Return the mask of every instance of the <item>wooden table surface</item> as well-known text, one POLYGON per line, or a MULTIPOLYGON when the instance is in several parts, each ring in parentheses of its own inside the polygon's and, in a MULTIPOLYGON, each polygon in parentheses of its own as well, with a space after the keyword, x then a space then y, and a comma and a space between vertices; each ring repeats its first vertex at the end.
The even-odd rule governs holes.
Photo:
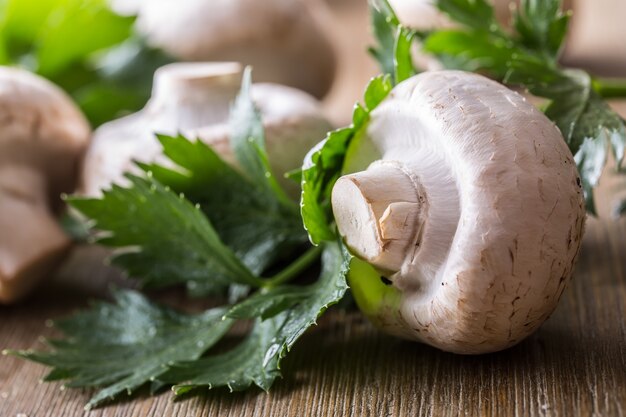
MULTIPOLYGON (((319 325, 303 336, 282 364, 284 378, 277 380, 269 394, 253 389, 248 392, 232 394, 219 390, 174 403, 169 392, 153 397, 142 391, 132 399, 89 412, 82 410, 91 393, 87 390, 62 390, 60 383, 38 383, 47 370, 42 366, 11 357, 0 357, 0 417, 147 416, 431 416, 624 416, 626 412, 626 220, 615 222, 590 219, 573 282, 566 291, 556 312, 535 335, 507 351, 483 356, 462 356, 445 353, 429 347, 392 338, 378 332, 357 313, 333 309, 321 319, 319 325)), ((54 334, 45 324, 47 319, 60 317, 85 304, 86 299, 103 293, 111 279, 120 281, 115 272, 100 265, 101 253, 91 248, 78 248, 59 275, 22 305, 0 308, 0 344, 4 348, 20 349, 42 347, 39 336, 54 334)))

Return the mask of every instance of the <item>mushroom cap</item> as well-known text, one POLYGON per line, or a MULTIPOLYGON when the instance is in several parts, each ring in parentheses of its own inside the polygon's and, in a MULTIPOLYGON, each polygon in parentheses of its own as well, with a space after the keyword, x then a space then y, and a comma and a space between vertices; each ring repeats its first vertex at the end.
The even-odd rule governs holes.
MULTIPOLYGON (((179 63, 165 66, 155 73, 155 85, 152 98, 143 110, 137 113, 106 124, 97 129, 83 165, 81 188, 82 192, 89 195, 96 195, 113 183, 124 183, 123 173, 138 171, 133 161, 150 162, 156 161, 166 165, 170 162, 163 157, 160 143, 155 138, 154 132, 173 135, 181 133, 190 139, 198 138, 209 145, 228 162, 236 166, 236 162, 229 143, 229 118, 230 106, 240 89, 242 73, 241 65, 236 63, 179 63)), ((251 95, 261 114, 265 130, 265 140, 271 166, 281 184, 293 193, 297 193, 297 185, 283 178, 282 174, 299 166, 307 150, 321 139, 331 127, 323 115, 319 102, 308 94, 290 87, 273 84, 252 84, 251 95)))
POLYGON ((254 67, 256 80, 283 84, 301 89, 319 97, 324 96, 333 82, 336 64, 336 56, 325 26, 327 12, 321 2, 309 0, 195 0, 176 2, 169 0, 152 0, 141 3, 136 27, 152 45, 160 48, 177 58, 190 61, 238 61, 254 67))
POLYGON ((76 182, 79 162, 90 138, 90 127, 85 118, 66 93, 48 81, 29 72, 21 69, 0 66, 0 167, 11 165, 28 166, 39 172, 46 178, 47 192, 51 202, 57 203, 62 192, 72 191, 76 182))
MULTIPOLYGON (((573 265, 579 251, 585 219, 584 200, 574 160, 557 127, 520 95, 482 76, 458 71, 425 72, 398 85, 372 114, 366 135, 383 157, 366 171, 341 177, 333 190, 333 209, 340 232, 353 252, 373 265, 392 282, 399 295, 380 303, 370 316, 374 322, 393 334, 427 343, 445 350, 460 353, 481 353, 495 351, 512 346, 533 332, 551 314, 571 276, 573 265), (401 186, 412 190, 404 196, 379 191, 401 186), (374 183, 369 179, 370 173, 381 170, 392 174, 377 175, 374 183), (364 248, 350 242, 360 241, 362 234, 364 248), (359 227, 350 226, 356 221, 361 222, 359 227)), ((351 279, 352 288, 364 285, 365 276, 351 279)))

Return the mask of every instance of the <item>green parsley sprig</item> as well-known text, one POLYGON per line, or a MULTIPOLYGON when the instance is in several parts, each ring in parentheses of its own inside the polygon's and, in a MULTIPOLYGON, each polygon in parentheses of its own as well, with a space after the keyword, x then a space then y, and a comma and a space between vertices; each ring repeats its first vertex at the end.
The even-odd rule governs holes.
POLYGON ((286 196, 270 170, 260 115, 250 96, 251 73, 246 70, 241 91, 231 111, 231 145, 241 168, 237 171, 224 162, 211 148, 199 141, 190 141, 183 137, 158 136, 164 153, 175 166, 169 168, 153 164, 139 164, 146 175, 127 175, 128 186, 114 185, 99 198, 70 197, 67 202, 89 219, 94 238, 101 244, 113 249, 112 262, 146 287, 161 288, 185 284, 195 296, 230 293, 230 303, 197 315, 184 314, 153 303, 136 291, 115 291, 113 303, 101 303, 55 324, 66 335, 61 340, 48 340, 50 349, 42 352, 28 351, 6 352, 52 367, 45 380, 66 380, 69 387, 101 387, 85 408, 93 408, 149 383, 154 389, 171 384, 177 396, 201 388, 227 387, 231 390, 241 390, 255 385, 267 391, 279 374, 280 361, 304 332, 313 325, 324 311, 343 297, 347 289, 346 276, 351 257, 334 233, 314 247, 308 241, 298 206, 286 196), (237 320, 253 320, 252 330, 241 343, 223 353, 212 353, 213 349, 237 320), (321 263, 321 274, 315 282, 305 285, 291 282, 315 263, 321 263))

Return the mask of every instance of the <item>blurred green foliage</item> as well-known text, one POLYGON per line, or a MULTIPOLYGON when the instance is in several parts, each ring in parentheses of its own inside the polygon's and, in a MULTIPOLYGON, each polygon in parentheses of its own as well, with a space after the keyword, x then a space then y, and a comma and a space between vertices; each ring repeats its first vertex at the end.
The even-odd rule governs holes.
POLYGON ((106 0, 0 0, 0 64, 18 66, 44 76, 67 91, 75 99, 94 127, 128 112, 134 111, 143 106, 149 97, 154 69, 173 60, 159 51, 148 47, 133 31, 134 17, 116 15, 107 5, 106 0))

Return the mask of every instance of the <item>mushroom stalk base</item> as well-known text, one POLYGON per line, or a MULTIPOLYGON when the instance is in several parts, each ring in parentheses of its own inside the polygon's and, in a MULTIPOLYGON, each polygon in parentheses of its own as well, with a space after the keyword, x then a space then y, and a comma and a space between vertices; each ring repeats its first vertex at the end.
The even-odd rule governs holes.
POLYGON ((26 168, 14 167, 7 167, 2 170, 2 181, 0 181, 0 228, 1 232, 0 237, 0 303, 12 302, 24 296, 46 272, 54 268, 70 245, 70 240, 65 234, 46 205, 46 192, 41 176, 26 168))
POLYGON ((354 254, 377 268, 383 275, 390 276, 400 270, 410 247, 415 244, 414 238, 420 226, 421 203, 425 198, 419 182, 409 174, 400 163, 387 161, 374 163, 365 171, 341 177, 334 186, 332 196, 332 203, 334 214, 340 234, 344 237, 346 244, 354 254))

